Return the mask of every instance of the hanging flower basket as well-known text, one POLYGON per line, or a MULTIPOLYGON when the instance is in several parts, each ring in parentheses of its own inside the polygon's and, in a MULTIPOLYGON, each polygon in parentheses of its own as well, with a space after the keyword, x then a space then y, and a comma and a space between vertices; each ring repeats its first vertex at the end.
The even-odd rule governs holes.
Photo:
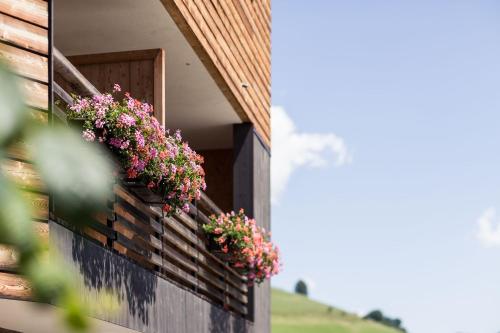
POLYGON ((279 273, 280 267, 279 249, 270 241, 270 234, 265 232, 263 228, 258 227, 253 219, 249 219, 242 209, 236 214, 233 212, 210 217, 210 222, 202 226, 208 237, 208 245, 209 249, 232 267, 247 277, 250 284, 256 283, 260 283, 274 275, 279 273))
MULTIPOLYGON (((200 197, 201 190, 205 190, 206 186, 202 164, 204 159, 190 148, 188 144, 183 141, 179 130, 171 134, 163 128, 152 114, 154 110, 150 104, 143 103, 133 98, 127 93, 122 101, 115 101, 111 94, 107 93, 89 98, 75 97, 74 102, 68 109, 68 121, 82 130, 82 138, 89 142, 96 141, 107 146, 116 157, 119 163, 124 184, 148 203, 163 205, 163 210, 169 215, 180 209, 189 212, 189 202, 200 197)), ((120 85, 115 84, 114 92, 121 91, 120 85)))

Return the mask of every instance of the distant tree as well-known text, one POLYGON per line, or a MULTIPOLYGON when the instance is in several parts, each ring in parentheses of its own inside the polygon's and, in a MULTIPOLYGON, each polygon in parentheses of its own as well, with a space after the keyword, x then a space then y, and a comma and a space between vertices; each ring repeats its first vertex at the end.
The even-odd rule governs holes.
POLYGON ((374 310, 370 312, 363 318, 375 321, 387 326, 395 328, 401 331, 402 332, 406 332, 406 328, 402 327, 402 323, 401 319, 397 318, 393 319, 389 317, 384 316, 384 314, 379 310, 374 310))
POLYGON ((302 280, 300 280, 296 283, 295 288, 295 293, 300 294, 306 296, 308 296, 308 291, 307 284, 302 280))
POLYGON ((385 318, 384 317, 383 313, 379 310, 374 310, 370 312, 363 318, 366 319, 370 319, 377 322, 383 322, 385 318))
POLYGON ((402 323, 402 321, 398 318, 396 318, 392 320, 394 327, 399 328, 401 327, 402 323))

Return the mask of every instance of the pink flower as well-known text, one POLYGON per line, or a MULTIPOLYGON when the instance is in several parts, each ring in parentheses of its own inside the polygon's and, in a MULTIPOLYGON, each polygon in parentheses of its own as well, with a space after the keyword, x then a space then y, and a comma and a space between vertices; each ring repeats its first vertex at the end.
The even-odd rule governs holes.
POLYGON ((140 147, 144 147, 145 143, 144 137, 143 136, 139 130, 136 130, 135 133, 135 138, 138 146, 140 147))
POLYGON ((134 110, 135 106, 135 102, 134 99, 133 99, 129 97, 127 101, 127 106, 130 110, 134 110))
POLYGON ((175 135, 175 139, 179 141, 183 140, 182 139, 181 133, 180 130, 176 130, 175 135))
POLYGON ((164 210, 162 211, 169 213, 172 209, 172 207, 170 205, 166 204, 165 204, 162 209, 164 210))
POLYGON ((77 113, 79 113, 84 109, 88 108, 90 105, 89 101, 87 99, 83 98, 84 99, 80 98, 70 106, 70 110, 74 111, 77 113))
POLYGON ((142 171, 145 169, 146 164, 143 160, 139 160, 137 164, 137 171, 141 172, 142 171))
POLYGON ((127 114, 121 114, 118 119, 119 122, 123 125, 129 127, 135 125, 136 122, 134 118, 131 116, 127 114))
POLYGON ((189 213, 190 209, 189 204, 187 203, 185 203, 182 208, 182 209, 185 213, 189 213))
MULTIPOLYGON (((169 134, 151 114, 154 110, 150 104, 132 98, 127 91, 124 98, 120 101, 114 101, 113 95, 109 94, 96 95, 91 98, 75 98, 73 105, 67 111, 70 118, 84 118, 91 127, 81 133, 84 140, 104 142, 112 149, 126 170, 128 178, 139 178, 149 187, 155 190, 160 186, 168 191, 160 193, 167 204, 165 209, 170 214, 179 210, 188 211, 190 201, 201 198, 201 191, 206 188, 205 175, 202 165, 204 159, 190 148, 188 144, 182 141, 181 131, 169 134)), ((119 84, 114 84, 113 94, 122 90, 119 84)))
POLYGON ((103 128, 105 123, 106 122, 102 119, 97 119, 95 122, 96 129, 97 128, 103 128))
POLYGON ((88 130, 83 131, 82 136, 85 141, 91 142, 95 140, 95 133, 93 131, 86 129, 88 130))
POLYGON ((110 138, 108 141, 108 143, 116 148, 120 149, 124 149, 128 148, 130 142, 128 140, 124 141, 120 140, 122 139, 114 138, 110 138))

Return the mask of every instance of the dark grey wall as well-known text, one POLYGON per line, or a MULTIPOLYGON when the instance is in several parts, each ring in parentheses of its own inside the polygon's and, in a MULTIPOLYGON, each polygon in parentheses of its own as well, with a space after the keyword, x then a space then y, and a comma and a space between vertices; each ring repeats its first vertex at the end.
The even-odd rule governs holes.
POLYGON ((161 333, 254 333, 254 325, 240 317, 235 316, 208 302, 189 291, 183 289, 168 281, 163 279, 120 256, 76 234, 55 222, 49 221, 51 243, 68 264, 68 268, 76 271, 82 282, 79 287, 81 295, 95 304, 98 300, 98 293, 107 290, 115 291, 120 306, 118 311, 112 314, 103 312, 93 314, 94 317, 142 332, 161 333))
MULTIPOLYGON (((234 210, 244 208, 248 215, 255 218, 258 224, 269 231, 271 226, 270 215, 270 152, 256 134, 254 128, 251 124, 239 124, 234 126, 234 148, 233 180, 234 210)), ((270 283, 267 281, 261 285, 251 288, 250 305, 255 327, 255 332, 262 333, 266 333, 270 332, 270 283)))
MULTIPOLYGON (((254 148, 253 146, 254 154, 254 216, 259 225, 263 227, 268 231, 271 231, 270 204, 270 155, 260 139, 254 133, 254 148)), ((255 288, 255 326, 258 332, 270 332, 270 294, 270 282, 268 280, 255 288)))

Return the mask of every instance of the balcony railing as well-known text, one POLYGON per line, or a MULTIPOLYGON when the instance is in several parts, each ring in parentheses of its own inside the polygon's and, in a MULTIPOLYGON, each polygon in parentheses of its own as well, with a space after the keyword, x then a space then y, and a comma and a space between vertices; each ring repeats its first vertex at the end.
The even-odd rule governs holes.
MULTIPOLYGON (((89 222, 84 232, 89 237, 106 247, 128 258, 143 267, 154 272, 160 276, 194 292, 201 297, 243 316, 247 315, 248 292, 246 279, 236 271, 208 250, 206 238, 201 227, 211 214, 218 214, 222 211, 203 193, 200 200, 191 205, 190 213, 179 212, 170 217, 165 216, 159 205, 152 205, 149 196, 155 195, 145 187, 136 183, 127 183, 118 176, 113 185, 113 195, 108 202, 108 212, 97 215, 94 220, 89 222)), ((59 52, 54 50, 54 69, 58 81, 64 80, 64 84, 52 82, 57 99, 69 104, 73 101, 70 96, 61 86, 65 86, 82 95, 92 95, 100 92, 59 52)), ((54 114, 60 121, 65 122, 65 112, 54 105, 54 114)), ((54 211, 51 217, 57 222, 67 224, 54 211)))

